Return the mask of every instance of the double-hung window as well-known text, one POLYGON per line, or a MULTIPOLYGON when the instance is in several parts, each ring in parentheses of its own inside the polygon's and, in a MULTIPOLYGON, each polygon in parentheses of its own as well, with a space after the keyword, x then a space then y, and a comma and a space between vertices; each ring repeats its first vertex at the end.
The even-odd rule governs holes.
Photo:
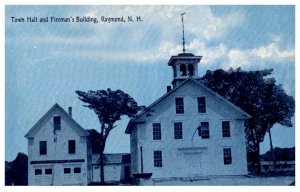
POLYGON ((183 138, 182 123, 183 122, 177 122, 175 123, 174 124, 174 139, 182 139, 183 138))
POLYGON ((176 114, 184 114, 184 99, 182 98, 176 98, 175 100, 176 110, 176 114))
POLYGON ((232 164, 232 159, 231 148, 223 148, 224 163, 224 165, 227 165, 232 164))
POLYGON ((162 167, 162 151, 154 151, 153 156, 154 154, 154 167, 162 167))
POLYGON ((197 102, 198 100, 198 113, 206 113, 206 102, 205 97, 198 97, 197 102))
POLYGON ((198 126, 198 131, 199 137, 200 135, 202 139, 206 139, 210 138, 209 125, 209 123, 207 122, 201 122, 199 128, 198 126))
POLYGON ((153 125, 153 140, 161 140, 161 124, 159 123, 155 123, 151 124, 153 125))
POLYGON ((222 133, 223 137, 230 137, 230 122, 228 121, 222 121, 222 133))

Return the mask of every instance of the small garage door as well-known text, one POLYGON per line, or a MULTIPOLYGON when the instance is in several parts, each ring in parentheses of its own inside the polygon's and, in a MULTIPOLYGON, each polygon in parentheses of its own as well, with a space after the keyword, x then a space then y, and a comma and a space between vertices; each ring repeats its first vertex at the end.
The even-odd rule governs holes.
POLYGON ((34 174, 33 172, 34 178, 34 185, 45 186, 53 185, 54 178, 53 171, 53 165, 41 165, 37 166, 34 166, 33 168, 34 174))
POLYGON ((70 165, 64 165, 63 168, 63 185, 81 185, 82 183, 82 178, 81 180, 82 172, 82 164, 74 164, 70 165))

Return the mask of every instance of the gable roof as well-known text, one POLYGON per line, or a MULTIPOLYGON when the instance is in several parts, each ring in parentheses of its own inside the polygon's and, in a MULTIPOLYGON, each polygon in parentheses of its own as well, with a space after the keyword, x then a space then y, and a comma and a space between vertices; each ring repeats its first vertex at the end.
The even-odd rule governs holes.
POLYGON ((228 100, 218 94, 203 84, 197 81, 192 77, 189 77, 179 85, 172 89, 172 90, 165 94, 157 100, 147 107, 134 118, 130 120, 125 131, 125 133, 130 134, 133 128, 132 126, 133 126, 137 123, 139 123, 144 122, 144 121, 140 119, 140 117, 157 105, 170 95, 173 93, 185 84, 190 81, 201 87, 213 95, 226 103, 241 114, 242 115, 242 119, 248 119, 252 117, 247 113, 232 103, 228 100))
POLYGON ((57 108, 62 112, 65 119, 70 121, 76 125, 71 127, 74 128, 79 131, 80 136, 88 136, 89 134, 86 130, 75 121, 62 107, 56 103, 49 109, 45 115, 43 115, 41 119, 27 132, 25 136, 26 138, 30 138, 34 137, 35 133, 37 133, 37 132, 41 127, 40 125, 42 124, 43 120, 45 120, 52 112, 53 111, 57 108))

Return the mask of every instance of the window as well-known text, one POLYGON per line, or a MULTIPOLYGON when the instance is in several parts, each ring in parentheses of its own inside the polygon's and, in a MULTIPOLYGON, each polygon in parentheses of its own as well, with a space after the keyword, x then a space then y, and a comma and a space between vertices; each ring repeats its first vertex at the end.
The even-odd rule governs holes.
POLYGON ((207 122, 201 122, 201 124, 198 128, 198 135, 202 137, 202 139, 205 139, 210 138, 209 129, 209 123, 207 122))
POLYGON ((68 153, 71 154, 75 154, 76 152, 76 145, 75 140, 69 140, 68 143, 68 153))
POLYGON ((54 116, 53 119, 53 123, 55 131, 56 130, 61 130, 61 117, 59 116, 54 116))
POLYGON ((222 121, 222 133, 223 137, 230 137, 230 122, 228 121, 222 121))
POLYGON ((184 112, 184 102, 183 98, 177 98, 175 99, 176 109, 176 114, 183 114, 184 112))
POLYGON ((159 123, 153 123, 153 140, 161 140, 161 124, 159 123))
POLYGON ((188 75, 190 76, 194 76, 194 66, 191 64, 189 64, 188 67, 188 75))
POLYGON ((198 113, 206 113, 206 102, 205 97, 198 97, 198 113))
POLYGON ((154 167, 162 167, 162 151, 154 151, 154 167))
POLYGON ((231 148, 224 148, 223 151, 224 161, 224 165, 227 165, 232 164, 231 148))
POLYGON ((35 169, 35 175, 42 175, 42 169, 35 169))
POLYGON ((182 139, 183 138, 182 127, 182 122, 178 122, 174 123, 174 138, 177 139, 182 139))
POLYGON ((64 174, 70 174, 71 172, 71 168, 64 168, 64 174))
POLYGON ((181 76, 186 76, 187 75, 186 66, 183 64, 181 64, 180 67, 181 76))
POLYGON ((76 167, 75 169, 74 167, 74 173, 81 173, 81 168, 80 167, 76 167))
POLYGON ((45 174, 47 175, 51 175, 52 173, 52 169, 50 167, 49 169, 45 169, 45 174))
POLYGON ((47 155, 47 141, 40 141, 39 143, 39 147, 40 155, 47 155))

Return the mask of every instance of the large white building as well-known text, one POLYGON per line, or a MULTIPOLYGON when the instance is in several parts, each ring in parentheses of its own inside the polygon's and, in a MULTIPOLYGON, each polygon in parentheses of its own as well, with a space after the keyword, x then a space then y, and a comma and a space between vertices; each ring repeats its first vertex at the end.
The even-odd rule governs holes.
POLYGON ((168 64, 173 70, 173 88, 168 87, 168 92, 149 106, 135 118, 130 120, 125 132, 130 135, 130 140, 131 162, 132 173, 141 173, 141 147, 143 156, 143 171, 153 174, 151 178, 156 180, 169 178, 173 178, 230 175, 247 175, 246 145, 244 121, 250 117, 247 113, 199 82, 198 69, 198 64, 202 57, 187 53, 183 53, 176 56, 172 56, 168 64))

